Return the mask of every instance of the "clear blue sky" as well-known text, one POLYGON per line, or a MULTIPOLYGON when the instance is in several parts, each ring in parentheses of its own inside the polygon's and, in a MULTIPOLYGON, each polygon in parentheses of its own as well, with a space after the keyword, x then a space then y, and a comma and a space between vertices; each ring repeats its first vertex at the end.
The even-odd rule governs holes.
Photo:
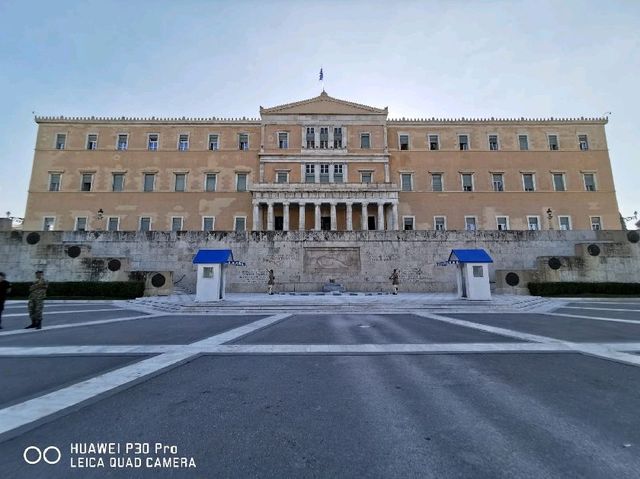
POLYGON ((455 1, 203 1, 111 1, 107 0, 59 1, 0 0, 0 212, 9 211, 20 217, 24 214, 36 132, 32 111, 40 115, 123 116, 258 116, 259 105, 270 106, 311 97, 319 94, 318 70, 324 66, 326 92, 336 97, 380 107, 389 106, 390 117, 499 117, 598 116, 612 111, 607 133, 619 203, 624 216, 640 209, 638 144, 640 137, 638 82, 640 78, 640 1, 455 1))

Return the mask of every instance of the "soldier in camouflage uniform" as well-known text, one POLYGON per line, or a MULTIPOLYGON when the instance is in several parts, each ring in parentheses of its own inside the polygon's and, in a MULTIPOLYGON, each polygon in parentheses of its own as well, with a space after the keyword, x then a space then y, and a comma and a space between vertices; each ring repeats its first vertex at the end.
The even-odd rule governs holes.
POLYGON ((44 279, 44 275, 42 271, 35 272, 36 280, 29 288, 28 304, 28 308, 31 324, 24 329, 32 328, 41 329, 42 317, 43 310, 48 284, 44 279))

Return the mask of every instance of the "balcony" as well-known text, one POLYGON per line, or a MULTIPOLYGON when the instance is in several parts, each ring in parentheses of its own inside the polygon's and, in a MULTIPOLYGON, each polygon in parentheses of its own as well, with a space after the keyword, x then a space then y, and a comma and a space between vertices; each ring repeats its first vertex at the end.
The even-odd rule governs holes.
POLYGON ((400 191, 398 185, 391 183, 259 183, 254 185, 249 189, 253 192, 307 192, 311 191, 318 192, 318 191, 325 192, 396 192, 400 191))

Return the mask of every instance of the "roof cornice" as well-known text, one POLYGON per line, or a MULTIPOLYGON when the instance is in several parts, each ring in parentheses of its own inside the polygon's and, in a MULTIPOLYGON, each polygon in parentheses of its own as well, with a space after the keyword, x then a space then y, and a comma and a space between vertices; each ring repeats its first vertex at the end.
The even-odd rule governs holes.
POLYGON ((35 116, 35 123, 104 123, 106 124, 111 123, 120 124, 124 123, 141 124, 219 124, 260 124, 260 119, 243 117, 235 118, 227 118, 211 117, 207 118, 195 117, 100 117, 93 116, 89 117, 70 117, 62 116, 35 116))
POLYGON ((540 124, 562 124, 575 123, 608 124, 608 117, 593 117, 557 118, 553 117, 545 118, 527 118, 523 117, 519 118, 468 118, 464 117, 458 118, 406 118, 391 118, 387 120, 389 124, 398 125, 418 125, 422 124, 426 125, 445 124, 523 124, 539 123, 540 124))
POLYGON ((330 96, 323 90, 321 94, 315 97, 291 103, 283 104, 267 108, 260 106, 260 114, 276 114, 281 113, 285 110, 290 108, 307 105, 319 101, 328 101, 343 105, 365 110, 373 114, 388 115, 388 106, 383 109, 373 107, 366 105, 339 99, 330 96))

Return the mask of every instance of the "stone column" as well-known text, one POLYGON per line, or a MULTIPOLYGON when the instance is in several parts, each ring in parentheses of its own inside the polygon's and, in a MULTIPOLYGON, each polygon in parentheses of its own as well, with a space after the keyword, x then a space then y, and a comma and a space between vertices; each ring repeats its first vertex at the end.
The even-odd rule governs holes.
POLYGON ((364 202, 362 202, 362 210, 361 225, 361 229, 365 232, 368 228, 368 203, 364 202))
POLYGON ((273 202, 268 202, 267 205, 267 230, 269 231, 273 231, 274 229, 274 206, 273 202))
POLYGON ((321 203, 315 203, 315 221, 314 230, 319 231, 321 230, 321 203))
POLYGON ((258 202, 254 200, 253 205, 253 231, 258 231, 261 229, 260 226, 260 207, 258 202))
POLYGON ((353 229, 352 203, 347 201, 346 206, 346 230, 348 231, 352 231, 353 229))
POLYGON ((398 204, 399 203, 396 202, 392 203, 392 219, 393 229, 397 231, 398 229, 399 231, 398 209, 398 204))
POLYGON ((336 231, 337 229, 337 217, 336 206, 336 202, 331 202, 330 205, 330 213, 331 223, 330 227, 331 231, 336 231))
POLYGON ((289 203, 283 203, 283 231, 289 231, 289 219, 290 221, 289 214, 289 203))
POLYGON ((306 218, 305 219, 306 208, 306 204, 304 203, 299 203, 299 230, 304 232, 305 228, 306 218))
POLYGON ((381 231, 385 229, 384 226, 384 203, 382 202, 378 202, 378 219, 377 230, 381 231))

